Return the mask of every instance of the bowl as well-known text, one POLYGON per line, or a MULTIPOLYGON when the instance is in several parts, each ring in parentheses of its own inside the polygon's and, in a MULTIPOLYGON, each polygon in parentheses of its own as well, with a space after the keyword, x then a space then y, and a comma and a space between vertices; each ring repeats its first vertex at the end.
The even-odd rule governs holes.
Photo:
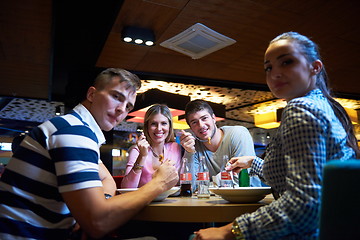
POLYGON ((215 194, 219 195, 220 196, 224 199, 230 202, 237 203, 254 203, 259 201, 272 192, 271 187, 238 187, 236 188, 210 188, 209 190, 215 194))
MULTIPOLYGON (((169 196, 178 192, 180 188, 178 187, 172 187, 172 188, 162 193, 156 197, 153 201, 161 201, 165 199, 169 196)), ((116 190, 120 193, 125 193, 135 191, 139 189, 137 188, 125 188, 116 190)))

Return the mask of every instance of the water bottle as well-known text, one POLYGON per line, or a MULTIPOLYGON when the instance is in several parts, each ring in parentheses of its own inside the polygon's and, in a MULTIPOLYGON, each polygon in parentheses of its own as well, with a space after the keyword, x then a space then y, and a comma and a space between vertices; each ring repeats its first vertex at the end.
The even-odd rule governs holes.
POLYGON ((180 187, 181 185, 180 192, 180 196, 185 197, 191 197, 192 195, 192 176, 190 163, 189 163, 187 158, 183 158, 182 169, 180 175, 180 187))
POLYGON ((220 173, 221 177, 220 182, 220 187, 228 187, 232 188, 233 187, 232 172, 230 171, 225 170, 225 167, 231 163, 227 162, 229 161, 229 159, 227 155, 224 155, 223 158, 223 167, 222 165, 220 173))
POLYGON ((197 178, 197 186, 198 192, 197 197, 200 198, 210 198, 210 194, 209 190, 210 180, 209 173, 204 156, 201 156, 199 160, 199 166, 197 178))

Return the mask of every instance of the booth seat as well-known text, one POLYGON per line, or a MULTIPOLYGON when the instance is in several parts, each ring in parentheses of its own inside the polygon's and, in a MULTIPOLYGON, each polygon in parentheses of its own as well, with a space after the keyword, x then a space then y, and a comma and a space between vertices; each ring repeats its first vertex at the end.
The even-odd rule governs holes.
POLYGON ((324 170, 320 219, 320 240, 324 240, 339 239, 343 240, 352 239, 360 239, 360 164, 360 160, 354 159, 349 161, 337 161, 339 160, 330 161, 325 165, 324 170))

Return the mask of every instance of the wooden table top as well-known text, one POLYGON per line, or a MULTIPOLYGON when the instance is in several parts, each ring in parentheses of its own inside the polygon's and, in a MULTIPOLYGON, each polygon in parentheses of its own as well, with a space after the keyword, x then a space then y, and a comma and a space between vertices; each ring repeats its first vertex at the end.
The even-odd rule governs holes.
POLYGON ((160 202, 153 202, 140 211, 133 219, 145 221, 166 222, 230 222, 242 214, 255 211, 260 207, 269 204, 274 200, 271 194, 265 197, 262 201, 255 203, 231 203, 217 196, 212 196, 208 199, 198 199, 194 196, 190 198, 180 197, 169 197, 160 202))

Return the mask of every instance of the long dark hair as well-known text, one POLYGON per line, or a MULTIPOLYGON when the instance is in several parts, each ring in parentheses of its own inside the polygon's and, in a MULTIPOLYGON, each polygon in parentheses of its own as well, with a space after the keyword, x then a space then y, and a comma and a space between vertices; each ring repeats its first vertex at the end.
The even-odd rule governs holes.
MULTIPOLYGON (((329 86, 328 80, 328 76, 324 65, 321 71, 318 75, 317 73, 316 85, 322 92, 327 99, 333 110, 335 114, 338 118, 347 133, 347 143, 355 152, 357 158, 360 158, 360 152, 355 135, 354 129, 350 118, 343 107, 333 98, 332 93, 329 86)), ((300 46, 303 54, 307 59, 311 63, 317 60, 322 61, 317 44, 315 43, 307 37, 296 32, 287 32, 280 35, 273 39, 270 43, 271 44, 280 40, 286 40, 290 41, 295 42, 300 46)))

